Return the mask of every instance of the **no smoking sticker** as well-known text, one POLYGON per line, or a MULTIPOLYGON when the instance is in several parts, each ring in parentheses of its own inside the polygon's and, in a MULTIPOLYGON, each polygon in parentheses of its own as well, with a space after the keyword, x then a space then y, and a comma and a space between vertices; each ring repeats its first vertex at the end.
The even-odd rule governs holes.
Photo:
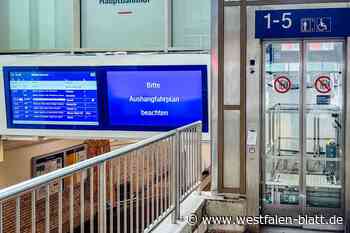
POLYGON ((274 82, 274 89, 279 93, 283 94, 288 92, 291 88, 291 83, 290 79, 285 76, 280 76, 276 78, 274 82))
POLYGON ((331 83, 331 78, 327 76, 320 76, 320 77, 316 79, 315 83, 315 87, 318 92, 324 94, 328 93, 332 90, 331 83))

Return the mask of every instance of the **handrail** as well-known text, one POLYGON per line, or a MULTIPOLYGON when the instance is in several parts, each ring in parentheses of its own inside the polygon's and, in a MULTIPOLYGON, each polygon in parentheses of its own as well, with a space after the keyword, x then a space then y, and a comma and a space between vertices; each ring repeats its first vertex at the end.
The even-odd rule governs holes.
POLYGON ((115 209, 118 217, 122 215, 125 223, 121 225, 118 218, 115 226, 118 232, 126 232, 133 233, 135 228, 139 232, 150 232, 172 212, 172 222, 176 223, 180 218, 180 203, 199 187, 201 180, 202 165, 201 150, 202 122, 198 121, 118 149, 46 174, 4 189, 0 190, 0 233, 8 232, 15 228, 16 233, 31 228, 31 232, 36 232, 36 228, 45 227, 47 233, 53 226, 51 218, 58 220, 58 232, 62 232, 63 224, 69 224, 70 232, 73 232, 75 227, 80 226, 81 232, 85 232, 85 225, 89 220, 91 232, 95 228, 102 233, 107 231, 107 218, 109 218, 109 230, 113 232, 115 209), (6 225, 3 220, 12 217, 5 209, 10 207, 15 209, 15 225, 6 225), (52 198, 58 201, 58 213, 50 213, 50 203, 52 198), (22 209, 29 204, 32 208, 29 214, 21 215, 22 209), (44 210, 36 203, 40 200, 44 200, 45 206, 44 210), (136 198, 135 202, 130 200, 129 206, 121 203, 125 200, 136 198), (37 209, 45 212, 44 216, 36 217, 37 209), (27 218, 31 213, 31 222, 22 222, 21 218, 27 218), (69 208, 69 213, 63 213, 65 208, 69 208), (73 220, 80 214, 80 221, 73 220), (63 215, 70 217, 68 222, 63 215), (75 179, 76 175, 80 177, 80 181, 75 179), (114 210, 108 212, 108 207, 114 210), (94 221, 98 218, 97 225, 94 221), (130 219, 131 225, 127 225, 130 219))
MULTIPOLYGON (((177 131, 176 129, 165 133, 160 134, 133 144, 129 145, 107 153, 69 166, 52 172, 12 186, 0 190, 0 201, 2 201, 19 194, 34 189, 32 188, 38 187, 51 182, 57 179, 65 177, 77 172, 104 162, 124 155, 140 148, 174 135, 175 135, 177 131)), ((193 126, 193 123, 188 126, 183 126, 186 128, 193 126)), ((199 122, 196 122, 197 125, 199 122)))
POLYGON ((178 132, 185 130, 194 126, 202 123, 201 121, 197 121, 179 128, 166 132, 127 146, 118 149, 104 154, 69 166, 52 172, 12 186, 0 190, 0 201, 2 201, 19 194, 24 192, 29 191, 36 187, 39 187, 43 185, 51 182, 57 179, 65 177, 71 174, 99 164, 104 162, 124 155, 140 148, 174 135, 178 132))
POLYGON ((195 126, 202 123, 202 121, 197 121, 195 122, 194 122, 190 124, 177 128, 176 131, 179 132, 195 126))

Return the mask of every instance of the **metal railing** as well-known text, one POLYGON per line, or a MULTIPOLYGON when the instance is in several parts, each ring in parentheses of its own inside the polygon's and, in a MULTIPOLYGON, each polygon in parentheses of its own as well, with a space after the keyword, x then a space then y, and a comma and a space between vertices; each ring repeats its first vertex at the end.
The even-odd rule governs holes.
POLYGON ((201 177, 201 130, 202 126, 201 121, 182 127, 116 150, 55 171, 16 185, 0 190, 0 233, 41 232, 56 232, 60 233, 73 232, 84 232, 97 233, 117 232, 130 233, 149 232, 173 211, 173 222, 180 218, 180 203, 199 186, 201 177))

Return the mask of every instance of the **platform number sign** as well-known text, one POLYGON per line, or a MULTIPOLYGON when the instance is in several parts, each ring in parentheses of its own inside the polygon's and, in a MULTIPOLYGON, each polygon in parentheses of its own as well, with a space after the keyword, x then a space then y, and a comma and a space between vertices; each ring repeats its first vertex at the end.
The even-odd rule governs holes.
POLYGON ((285 76, 278 76, 274 81, 274 87, 275 91, 281 94, 284 94, 288 92, 291 88, 292 83, 291 83, 290 79, 285 76))
POLYGON ((292 16, 292 13, 290 12, 286 12, 282 14, 282 18, 280 19, 271 19, 271 13, 266 14, 264 17, 266 20, 266 27, 267 29, 271 29, 271 24, 279 24, 282 28, 287 29, 291 28, 293 24, 291 16, 292 16))
POLYGON ((350 8, 327 8, 323 9, 303 9, 269 10, 257 10, 255 17, 255 38, 297 38, 304 37, 341 37, 350 36, 350 27, 347 25, 350 20, 350 8))

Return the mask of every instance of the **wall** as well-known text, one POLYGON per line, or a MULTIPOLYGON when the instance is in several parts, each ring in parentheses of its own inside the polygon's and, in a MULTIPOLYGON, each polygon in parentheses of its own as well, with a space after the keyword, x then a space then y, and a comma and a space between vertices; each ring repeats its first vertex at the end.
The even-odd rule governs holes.
POLYGON ((173 46, 179 48, 206 49, 210 48, 210 0, 177 0, 173 2, 173 46))
POLYGON ((165 7, 164 0, 153 0, 146 3, 112 4, 99 4, 99 2, 95 0, 82 1, 82 47, 89 48, 114 48, 124 50, 132 49, 145 50, 159 49, 164 47, 164 43, 165 7))
POLYGON ((31 178, 31 160, 33 157, 61 150, 70 147, 84 143, 82 140, 56 140, 52 141, 38 144, 5 151, 5 161, 0 163, 0 189, 8 186, 13 185, 31 178))
POLYGON ((207 169, 211 169, 211 147, 209 142, 206 142, 202 143, 202 168, 203 170, 207 169))
POLYGON ((0 5, 0 49, 42 49, 65 48, 73 47, 73 5, 71 0, 62 0, 58 1, 54 0, 1 0, 0 5))
POLYGON ((164 0, 151 0, 147 3, 107 4, 99 4, 99 0, 87 0, 81 1, 81 19, 74 17, 74 11, 73 4, 80 1, 64 0, 1 0, 0 5, 0 49, 18 49, 22 50, 33 49, 68 49, 73 47, 73 34, 80 30, 73 32, 74 24, 81 24, 82 48, 96 49, 100 48, 107 49, 134 50, 157 50, 165 48, 166 33, 172 36, 169 46, 180 49, 210 49, 210 0, 181 0, 173 1, 173 10, 167 21, 166 5, 164 0), (166 29, 168 25, 170 32, 166 29))
POLYGON ((4 36, 0 36, 0 48, 8 48, 9 44, 9 39, 7 35, 9 34, 8 21, 8 17, 9 13, 8 8, 8 2, 6 1, 0 1, 0 35, 6 35, 4 36))
POLYGON ((30 48, 30 17, 29 12, 30 4, 29 0, 23 0, 25 1, 17 0, 9 1, 8 9, 9 13, 8 22, 9 31, 8 35, 9 41, 9 47, 12 48, 26 49, 30 48))

